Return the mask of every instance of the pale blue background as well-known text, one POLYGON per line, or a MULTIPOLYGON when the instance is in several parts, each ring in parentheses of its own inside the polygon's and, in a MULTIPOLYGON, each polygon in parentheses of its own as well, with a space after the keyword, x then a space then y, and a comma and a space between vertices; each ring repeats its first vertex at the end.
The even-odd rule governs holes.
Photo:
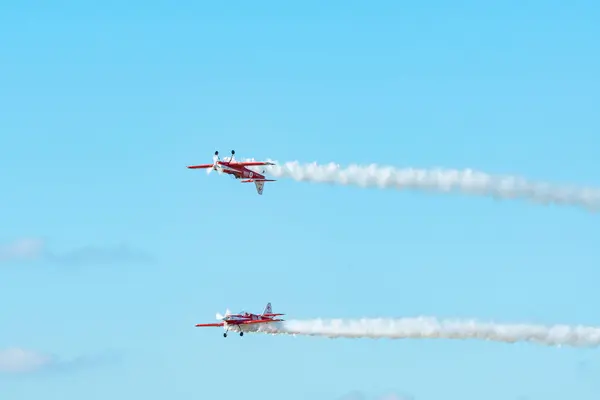
POLYGON ((284 180, 266 185, 263 196, 229 178, 185 169, 188 164, 210 162, 215 148, 225 155, 233 148, 239 157, 346 163, 384 163, 398 166, 472 168, 492 173, 513 173, 536 179, 599 186, 600 6, 591 1, 278 2, 123 2, 4 2, 0 7, 0 93, 1 243, 22 237, 43 237, 52 252, 65 253, 87 246, 108 247, 123 243, 154 258, 150 263, 6 263, 0 267, 0 348, 16 345, 69 358, 117 355, 35 375, 0 377, 0 399, 253 399, 331 400, 358 389, 371 397, 386 392, 410 393, 417 400, 599 399, 599 351, 496 343, 422 340, 382 341, 256 336, 223 338, 221 329, 194 329, 196 322, 213 322, 216 311, 246 309, 260 313, 267 301, 290 318, 430 315, 504 321, 600 325, 598 291, 600 217, 575 208, 544 207, 518 201, 330 186, 284 180))

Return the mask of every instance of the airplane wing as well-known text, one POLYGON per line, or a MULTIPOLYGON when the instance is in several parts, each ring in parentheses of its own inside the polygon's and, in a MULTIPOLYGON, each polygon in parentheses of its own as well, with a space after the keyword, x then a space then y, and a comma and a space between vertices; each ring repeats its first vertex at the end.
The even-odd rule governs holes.
POLYGON ((194 326, 199 327, 220 327, 224 326, 224 323, 210 323, 208 324, 197 324, 194 326))
MULTIPOLYGON (((234 321, 228 322, 228 325, 242 325, 255 324, 268 323, 284 321, 281 319, 264 319, 262 320, 238 321, 234 321)), ((207 324, 196 324, 195 327, 223 327, 225 323, 209 323, 207 324)))
POLYGON ((192 169, 199 169, 212 168, 213 166, 213 164, 201 164, 199 165, 195 165, 187 166, 187 168, 192 169))
POLYGON ((233 161, 235 162, 230 162, 230 165, 241 166, 258 166, 271 165, 275 165, 274 163, 268 162, 261 162, 247 161, 241 162, 243 161, 233 161))

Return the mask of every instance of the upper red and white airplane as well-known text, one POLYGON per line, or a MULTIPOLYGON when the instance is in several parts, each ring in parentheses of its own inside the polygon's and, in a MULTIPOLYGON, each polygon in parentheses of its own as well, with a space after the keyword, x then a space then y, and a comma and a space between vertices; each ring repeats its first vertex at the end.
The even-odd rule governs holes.
MULTIPOLYGON (((254 182, 258 194, 262 195, 265 182, 274 181, 270 179, 266 179, 264 175, 249 169, 247 167, 263 166, 268 165, 275 165, 275 163, 258 161, 238 161, 234 160, 235 151, 231 150, 231 157, 221 160, 219 158, 219 152, 215 151, 212 164, 191 165, 191 166, 186 167, 190 169, 207 169, 207 175, 213 170, 215 170, 220 174, 224 173, 232 175, 237 179, 243 179, 240 183, 247 183, 254 182)), ((264 169, 261 173, 265 173, 264 169)))
POLYGON ((258 331, 261 324, 265 324, 283 321, 285 320, 274 317, 285 315, 286 314, 273 313, 272 310, 271 303, 268 303, 265 308, 262 314, 256 314, 245 312, 243 311, 237 314, 231 314, 228 309, 224 316, 218 313, 216 315, 217 320, 223 321, 219 323, 197 324, 194 326, 199 327, 224 327, 225 329, 224 337, 226 337, 229 330, 239 332, 240 336, 244 336, 244 332, 254 332, 258 331))

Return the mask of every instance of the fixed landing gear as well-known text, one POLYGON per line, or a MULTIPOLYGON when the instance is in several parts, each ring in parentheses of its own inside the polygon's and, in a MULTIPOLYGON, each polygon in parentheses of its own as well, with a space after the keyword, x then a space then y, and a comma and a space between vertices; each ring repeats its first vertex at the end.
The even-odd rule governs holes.
MULTIPOLYGON (((240 332, 239 335, 241 337, 243 337, 244 333, 245 332, 240 332)), ((227 333, 223 333, 223 337, 225 338, 227 337, 227 333)))

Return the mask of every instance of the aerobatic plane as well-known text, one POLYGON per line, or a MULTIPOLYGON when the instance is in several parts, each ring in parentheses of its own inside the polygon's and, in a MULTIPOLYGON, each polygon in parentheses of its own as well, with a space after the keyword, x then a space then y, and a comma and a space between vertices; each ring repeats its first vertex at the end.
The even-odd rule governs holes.
MULTIPOLYGON (((235 151, 231 150, 231 157, 220 160, 218 151, 215 151, 212 164, 191 165, 191 166, 186 167, 190 169, 207 169, 207 175, 213 170, 215 170, 220 174, 224 173, 229 174, 235 177, 235 179, 242 179, 240 183, 255 183, 257 194, 262 195, 265 182, 272 182, 276 180, 266 179, 264 175, 247 168, 248 167, 274 165, 274 163, 257 161, 238 161, 234 160, 235 151)), ((265 170, 261 171, 264 174, 265 170)))
POLYGON ((239 333, 240 336, 244 336, 244 332, 256 332, 261 324, 266 324, 283 321, 283 319, 274 318, 286 314, 273 313, 272 310, 271 303, 268 303, 265 308, 262 314, 256 314, 245 312, 243 311, 237 314, 231 314, 228 309, 225 314, 226 315, 216 314, 216 319, 222 321, 218 323, 198 324, 194 325, 197 327, 223 327, 225 331, 222 336, 227 337, 227 333, 231 330, 239 333))

